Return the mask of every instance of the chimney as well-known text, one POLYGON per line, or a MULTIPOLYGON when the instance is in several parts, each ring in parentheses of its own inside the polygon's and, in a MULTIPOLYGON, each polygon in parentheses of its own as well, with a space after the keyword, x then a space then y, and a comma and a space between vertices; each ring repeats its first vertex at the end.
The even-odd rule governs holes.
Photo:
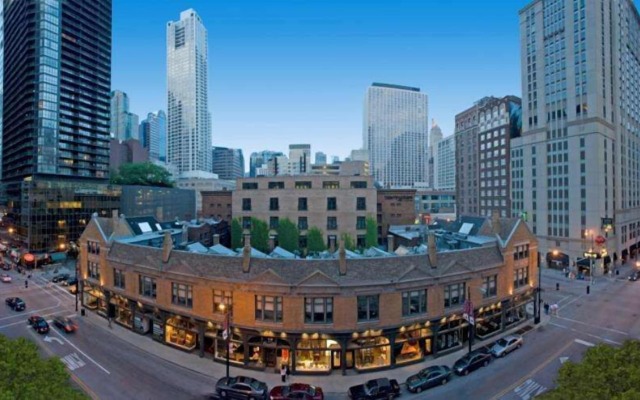
POLYGON ((432 268, 437 268, 437 251, 435 238, 435 234, 433 233, 428 233, 428 254, 429 262, 432 268))
POLYGON ((336 237, 332 235, 333 236, 329 236, 329 250, 332 254, 336 251, 335 244, 336 246, 335 240, 336 242, 336 237))
POLYGON ((213 237, 213 245, 221 244, 220 243, 220 235, 218 234, 214 234, 213 237))
POLYGON ((251 249, 251 241, 250 239, 251 235, 249 234, 245 234, 244 237, 243 257, 242 264, 243 273, 247 273, 250 271, 251 249))
POLYGON ((274 250, 275 246, 275 237, 274 235, 270 235, 269 237, 268 246, 271 253, 274 250))
POLYGON ((162 259, 163 263, 167 263, 170 257, 172 249, 173 249, 173 240, 171 236, 170 232, 166 231, 164 235, 162 250, 162 259))
POLYGON ((492 210, 491 218, 492 228, 494 234, 500 234, 501 230, 500 214, 498 210, 492 210))
POLYGON ((344 245, 344 240, 341 238, 339 242, 339 274, 342 275, 346 275, 347 271, 346 254, 345 248, 344 245))
POLYGON ((392 252, 395 250, 394 236, 390 234, 387 237, 387 251, 391 253, 392 252))

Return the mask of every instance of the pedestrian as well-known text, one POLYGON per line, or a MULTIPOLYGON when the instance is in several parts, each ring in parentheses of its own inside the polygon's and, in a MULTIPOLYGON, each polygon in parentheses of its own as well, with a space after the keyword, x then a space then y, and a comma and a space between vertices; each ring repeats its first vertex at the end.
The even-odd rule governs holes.
POLYGON ((285 365, 286 373, 286 380, 289 381, 290 370, 288 364, 285 365))
POLYGON ((280 372, 281 378, 281 380, 283 383, 286 382, 286 377, 287 373, 285 364, 283 364, 282 363, 280 372))
POLYGON ((28 280, 25 280, 25 289, 29 288, 28 287, 28 280))
POLYGON ((549 304, 545 302, 544 305, 545 314, 548 315, 549 315, 549 306, 550 308, 549 304))
POLYGON ((111 328, 112 328, 112 317, 109 316, 108 319, 108 327, 111 328))

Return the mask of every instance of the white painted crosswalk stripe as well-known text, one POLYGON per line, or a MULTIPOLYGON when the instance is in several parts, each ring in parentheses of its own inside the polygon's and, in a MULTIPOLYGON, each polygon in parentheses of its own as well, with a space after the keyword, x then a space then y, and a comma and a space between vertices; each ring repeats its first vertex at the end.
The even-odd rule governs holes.
POLYGON ((87 364, 76 354, 78 353, 72 353, 62 358, 61 357, 62 362, 72 371, 85 365, 87 364))
POLYGON ((547 390, 546 388, 540 384, 536 382, 531 379, 529 379, 516 388, 514 390, 515 394, 519 396, 522 400, 527 400, 540 394, 547 390))

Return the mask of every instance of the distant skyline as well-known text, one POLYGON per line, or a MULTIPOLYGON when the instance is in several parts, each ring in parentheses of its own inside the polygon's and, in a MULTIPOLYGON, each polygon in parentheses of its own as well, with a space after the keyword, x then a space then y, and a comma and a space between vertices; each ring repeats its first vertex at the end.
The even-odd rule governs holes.
POLYGON ((198 12, 208 30, 209 50, 209 109, 211 113, 213 145, 243 149, 247 161, 251 152, 268 149, 288 153, 288 144, 310 143, 313 153, 320 151, 344 159, 351 150, 362 147, 363 102, 367 88, 375 81, 417 87, 429 96, 429 119, 434 118, 446 137, 453 133, 455 115, 485 96, 521 95, 520 79, 518 11, 530 2, 525 0, 507 1, 382 1, 358 2, 351 0, 318 3, 289 0, 218 2, 203 0, 171 0, 141 1, 113 0, 113 48, 112 87, 129 93, 131 111, 139 115, 166 108, 166 29, 168 21, 177 20, 181 11, 192 7, 198 12))

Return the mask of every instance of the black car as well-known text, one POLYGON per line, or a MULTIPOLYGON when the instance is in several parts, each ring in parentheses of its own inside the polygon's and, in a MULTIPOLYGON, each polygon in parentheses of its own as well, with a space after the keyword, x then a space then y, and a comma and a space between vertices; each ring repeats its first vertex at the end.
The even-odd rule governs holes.
POLYGON ((10 297, 5 300, 5 303, 15 311, 24 311, 26 308, 26 303, 21 299, 17 297, 10 297))
POLYGON ((400 395, 400 387, 398 383, 395 379, 380 378, 367 381, 366 383, 354 386, 348 389, 348 393, 349 397, 354 400, 367 400, 388 399, 392 399, 395 397, 400 395))
POLYGON ((487 352, 486 348, 474 351, 457 360, 452 368, 457 375, 467 375, 477 369, 481 367, 486 366, 491 362, 492 358, 491 353, 487 352))
POLYGON ((407 390, 413 393, 419 393, 423 390, 431 388, 435 386, 446 384, 451 378, 452 370, 447 366, 442 365, 440 366, 431 366, 420 371, 416 374, 409 377, 406 381, 407 390))
POLYGON ((75 278, 70 278, 67 280, 61 281, 62 286, 72 286, 77 284, 77 278, 73 277, 75 278))
POLYGON ((29 324, 32 326, 35 331, 41 334, 45 334, 49 332, 49 325, 46 320, 42 317, 36 315, 32 315, 28 320, 29 324))
POLYGON ((236 376, 238 377, 221 378, 216 384, 216 391, 219 396, 224 399, 228 398, 248 400, 267 400, 269 391, 266 384, 253 378, 242 376, 236 376))
POLYGON ((68 280, 70 276, 69 274, 61 274, 54 276, 51 281, 55 283, 63 282, 68 280))

